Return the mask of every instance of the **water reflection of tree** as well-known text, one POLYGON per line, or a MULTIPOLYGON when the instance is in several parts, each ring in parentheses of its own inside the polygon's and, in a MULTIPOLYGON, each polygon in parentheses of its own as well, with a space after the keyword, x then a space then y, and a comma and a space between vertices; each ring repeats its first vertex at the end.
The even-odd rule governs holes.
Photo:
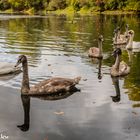
POLYGON ((37 58, 40 57, 40 47, 38 47, 37 42, 41 37, 42 34, 35 32, 34 29, 43 30, 44 30, 43 21, 45 24, 45 21, 44 21, 40 19, 40 20, 29 18, 14 18, 16 19, 12 19, 4 21, 5 22, 0 25, 3 26, 4 30, 8 31, 7 32, 6 36, 5 34, 5 39, 8 45, 5 47, 8 49, 10 49, 10 53, 18 53, 23 54, 30 55, 33 60, 35 59, 38 60, 37 58))
POLYGON ((131 71, 127 78, 126 78, 124 82, 124 86, 127 90, 128 88, 128 96, 130 100, 136 101, 140 101, 140 89, 139 91, 140 83, 140 62, 139 64, 140 60, 140 53, 138 53, 134 56, 136 57, 133 57, 133 62, 131 66, 131 71))
MULTIPOLYGON (((59 16, 35 17, 14 18, 2 21, 0 21, 0 26, 7 32, 6 35, 6 40, 8 44, 7 48, 11 49, 11 53, 18 53, 22 53, 30 55, 32 60, 40 60, 41 52, 41 46, 42 46, 41 42, 46 41, 50 36, 58 38, 54 42, 57 47, 62 47, 65 52, 69 52, 69 49, 73 48, 77 48, 78 52, 83 51, 83 52, 87 51, 90 47, 97 47, 97 42, 98 34, 102 34, 103 35, 105 40, 103 44, 103 50, 104 52, 108 52, 112 50, 112 46, 111 46, 113 34, 113 31, 116 26, 121 24, 123 27, 126 23, 130 23, 130 28, 140 31, 140 28, 138 28, 139 24, 137 24, 139 20, 137 18, 130 15, 115 15, 117 16, 104 15, 100 14, 102 15, 90 16, 75 16, 71 18, 67 17, 63 15, 59 16), (14 45, 18 46, 19 51, 17 52, 16 49, 18 48, 14 48, 14 45), (70 42, 73 45, 69 45, 70 42), (62 37, 62 42, 61 40, 62 37)), ((135 37, 138 41, 139 36, 137 31, 135 37)), ((75 52, 75 49, 71 50, 75 52)))

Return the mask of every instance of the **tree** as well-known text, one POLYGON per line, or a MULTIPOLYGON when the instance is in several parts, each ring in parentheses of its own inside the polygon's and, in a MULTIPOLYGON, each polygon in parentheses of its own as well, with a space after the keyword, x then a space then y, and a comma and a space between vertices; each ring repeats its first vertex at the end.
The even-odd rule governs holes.
POLYGON ((96 0, 96 5, 100 7, 100 12, 103 12, 105 10, 104 5, 105 7, 105 2, 102 0, 96 0))

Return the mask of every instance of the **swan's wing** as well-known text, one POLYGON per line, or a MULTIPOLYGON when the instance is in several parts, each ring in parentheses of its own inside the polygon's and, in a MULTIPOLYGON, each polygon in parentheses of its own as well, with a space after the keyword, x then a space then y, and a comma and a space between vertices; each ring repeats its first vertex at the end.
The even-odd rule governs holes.
POLYGON ((77 84, 76 77, 75 79, 59 78, 52 78, 41 82, 40 83, 35 85, 36 86, 31 87, 29 95, 30 94, 50 94, 60 92, 64 92, 69 91, 71 87, 73 87, 77 84))
POLYGON ((119 72, 121 75, 125 75, 129 73, 130 71, 130 67, 123 61, 121 61, 120 64, 119 68, 119 72))
POLYGON ((121 33, 119 38, 122 40, 125 40, 126 38, 126 36, 122 34, 121 33))

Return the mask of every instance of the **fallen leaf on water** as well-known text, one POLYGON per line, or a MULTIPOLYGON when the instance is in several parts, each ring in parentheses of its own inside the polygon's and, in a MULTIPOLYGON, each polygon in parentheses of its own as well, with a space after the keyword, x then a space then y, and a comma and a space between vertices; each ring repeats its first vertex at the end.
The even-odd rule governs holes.
POLYGON ((58 112, 54 112, 54 114, 59 115, 63 115, 65 113, 62 111, 58 112))

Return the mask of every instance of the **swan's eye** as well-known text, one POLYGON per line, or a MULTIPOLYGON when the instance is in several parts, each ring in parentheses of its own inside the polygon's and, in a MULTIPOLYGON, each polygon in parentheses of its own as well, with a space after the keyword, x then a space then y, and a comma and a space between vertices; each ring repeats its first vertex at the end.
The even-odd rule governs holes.
POLYGON ((134 33, 131 31, 128 33, 131 35, 134 33))
POLYGON ((19 57, 18 62, 21 62, 21 59, 23 58, 19 57))

